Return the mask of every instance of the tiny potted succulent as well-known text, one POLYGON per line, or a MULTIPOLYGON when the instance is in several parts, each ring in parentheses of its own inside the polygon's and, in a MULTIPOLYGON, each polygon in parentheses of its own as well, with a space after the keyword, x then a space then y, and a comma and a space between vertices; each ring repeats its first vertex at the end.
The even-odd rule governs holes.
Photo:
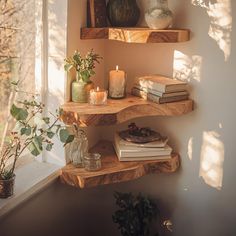
MULTIPOLYGON (((122 193, 116 192, 114 195, 117 204, 119 208, 112 216, 114 223, 116 223, 120 226, 118 228, 123 236, 150 236, 150 226, 153 219, 157 217, 158 210, 156 204, 152 200, 147 197, 143 196, 140 194, 136 196, 131 193, 122 193)), ((157 233, 154 235, 156 236, 159 234, 157 233)))
POLYGON ((101 57, 92 50, 88 52, 85 56, 86 57, 82 57, 81 53, 76 50, 72 56, 65 59, 64 69, 68 72, 74 69, 76 73, 76 77, 75 81, 72 82, 72 100, 73 102, 86 103, 88 100, 88 94, 90 90, 94 88, 93 82, 89 79, 95 74, 94 68, 95 70, 95 65, 96 63, 100 63, 101 57))
POLYGON ((41 154, 44 149, 51 151, 53 144, 52 140, 54 136, 58 136, 61 142, 65 145, 73 141, 74 136, 70 134, 64 126, 59 123, 59 114, 57 115, 44 116, 44 111, 45 107, 42 103, 37 101, 36 97, 31 94, 29 99, 27 94, 27 99, 14 103, 11 107, 10 111, 11 115, 16 121, 15 126, 8 137, 2 150, 0 154, 0 198, 5 198, 9 197, 13 194, 14 188, 15 172, 16 164, 20 157, 26 154, 28 150, 33 156, 37 156, 41 154))

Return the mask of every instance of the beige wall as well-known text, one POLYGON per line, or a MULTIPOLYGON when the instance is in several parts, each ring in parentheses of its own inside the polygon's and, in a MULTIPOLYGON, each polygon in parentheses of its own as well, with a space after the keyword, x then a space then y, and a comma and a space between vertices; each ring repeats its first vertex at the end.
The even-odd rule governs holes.
MULTIPOLYGON (((170 76, 174 75, 189 80, 191 88, 191 96, 195 102, 195 111, 182 117, 159 117, 145 118, 136 120, 137 124, 152 126, 170 137, 170 143, 181 155, 182 160, 181 167, 178 173, 167 175, 152 175, 130 182, 84 190, 79 190, 59 184, 55 184, 19 208, 0 222, 0 235, 9 236, 19 235, 19 231, 28 235, 80 235, 84 236, 97 235, 119 235, 111 219, 111 215, 114 210, 114 200, 112 195, 115 190, 122 191, 142 192, 149 195, 158 201, 164 218, 172 220, 174 227, 172 235, 179 236, 227 236, 235 235, 236 231, 235 221, 236 213, 236 191, 234 185, 236 160, 235 156, 236 152, 235 142, 236 136, 234 125, 236 118, 235 103, 236 98, 235 91, 236 86, 235 73, 236 47, 234 43, 236 39, 235 24, 236 1, 232 1, 231 9, 228 0, 206 1, 193 1, 195 5, 189 0, 168 1, 175 14, 175 27, 190 28, 192 32, 191 40, 185 43, 175 44, 123 44, 118 42, 88 41, 80 42, 79 37, 79 30, 85 18, 80 16, 86 1, 69 0, 69 15, 68 53, 71 54, 75 48, 86 51, 92 47, 105 58, 105 63, 98 67, 96 81, 102 84, 102 78, 117 64, 128 72, 128 84, 130 88, 134 76, 149 73, 158 73, 170 76), (233 18, 233 27, 231 33, 229 25, 231 13, 233 18), (209 36, 209 26, 214 34, 214 39, 209 36), (229 47, 230 41, 232 46, 230 51, 229 47)), ((111 138, 113 130, 124 127, 127 123, 116 127, 89 129, 90 141, 95 142, 99 137, 111 138)))

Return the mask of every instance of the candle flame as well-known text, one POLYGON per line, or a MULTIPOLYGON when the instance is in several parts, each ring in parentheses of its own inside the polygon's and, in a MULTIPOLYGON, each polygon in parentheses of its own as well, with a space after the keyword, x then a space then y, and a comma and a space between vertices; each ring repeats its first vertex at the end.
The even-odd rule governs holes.
POLYGON ((97 86, 96 91, 99 91, 99 87, 98 88, 97 86))
POLYGON ((116 66, 116 71, 120 70, 119 69, 119 66, 117 64, 116 66))

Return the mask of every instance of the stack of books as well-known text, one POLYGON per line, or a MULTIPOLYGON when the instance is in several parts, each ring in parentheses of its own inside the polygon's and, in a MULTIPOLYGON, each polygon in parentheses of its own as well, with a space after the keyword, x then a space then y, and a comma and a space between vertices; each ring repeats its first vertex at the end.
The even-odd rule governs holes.
POLYGON ((164 160, 169 159, 171 158, 172 148, 167 144, 168 140, 168 138, 163 138, 157 141, 150 142, 141 144, 139 143, 135 143, 127 141, 121 138, 118 133, 115 134, 114 143, 114 148, 118 157, 119 161, 134 161, 155 160, 164 160))
POLYGON ((163 103, 174 102, 188 99, 189 94, 187 91, 187 83, 183 81, 173 79, 163 76, 157 75, 153 75, 151 76, 147 76, 139 77, 137 78, 133 87, 131 90, 132 95, 144 98, 146 100, 152 101, 158 103, 163 103))

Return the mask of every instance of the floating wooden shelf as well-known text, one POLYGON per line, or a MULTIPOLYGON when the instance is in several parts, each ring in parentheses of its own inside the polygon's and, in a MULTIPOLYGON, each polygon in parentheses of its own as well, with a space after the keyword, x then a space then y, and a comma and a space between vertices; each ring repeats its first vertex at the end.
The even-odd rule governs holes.
POLYGON ((190 38, 190 31, 187 29, 173 29, 159 30, 155 30, 147 28, 81 28, 81 39, 85 40, 90 39, 104 39, 115 40, 130 43, 175 43, 188 41, 190 38))
POLYGON ((76 103, 70 102, 65 104, 61 107, 62 109, 61 118, 64 123, 68 125, 76 124, 81 127, 96 126, 108 125, 112 125, 124 122, 134 118, 149 116, 176 116, 185 114, 191 112, 193 109, 193 100, 186 100, 178 102, 159 104, 148 101, 138 97, 133 96, 129 96, 124 99, 116 100, 108 99, 108 104, 103 106, 96 106, 90 105, 86 103, 76 103))
POLYGON ((105 141, 101 141, 91 149, 91 152, 97 152, 102 154, 102 169, 98 171, 94 172, 90 172, 86 171, 82 168, 76 168, 70 164, 64 167, 61 171, 60 180, 62 182, 72 186, 83 188, 88 187, 94 187, 100 185, 110 184, 114 183, 123 182, 135 179, 151 173, 170 173, 175 172, 178 168, 180 164, 180 159, 178 154, 173 154, 171 159, 167 160, 144 161, 136 162, 119 162, 117 157, 113 149, 111 142, 105 141))

